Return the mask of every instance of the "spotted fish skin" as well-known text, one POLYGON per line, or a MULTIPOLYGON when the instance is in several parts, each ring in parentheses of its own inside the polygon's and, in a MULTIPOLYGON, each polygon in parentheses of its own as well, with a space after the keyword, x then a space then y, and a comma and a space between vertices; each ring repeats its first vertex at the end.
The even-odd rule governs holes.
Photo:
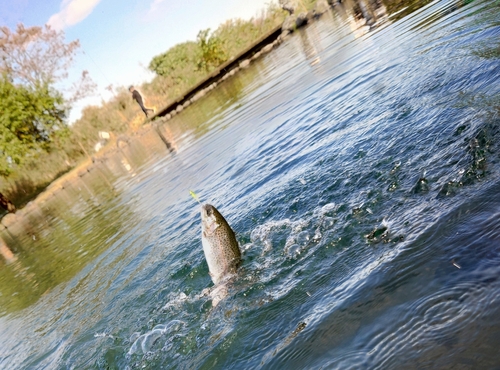
POLYGON ((202 231, 202 241, 203 249, 213 283, 216 285, 224 279, 228 275, 235 273, 241 262, 241 254, 235 234, 225 219, 215 207, 209 204, 204 204, 201 209, 202 231))

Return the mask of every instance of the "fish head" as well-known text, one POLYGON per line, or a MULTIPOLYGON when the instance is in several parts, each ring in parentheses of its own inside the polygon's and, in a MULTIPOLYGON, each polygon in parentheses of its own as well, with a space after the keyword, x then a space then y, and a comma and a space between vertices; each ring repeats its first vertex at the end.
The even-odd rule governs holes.
POLYGON ((221 224, 221 220, 223 219, 221 215, 215 207, 209 204, 204 204, 201 209, 202 231, 206 236, 212 235, 215 231, 221 224))

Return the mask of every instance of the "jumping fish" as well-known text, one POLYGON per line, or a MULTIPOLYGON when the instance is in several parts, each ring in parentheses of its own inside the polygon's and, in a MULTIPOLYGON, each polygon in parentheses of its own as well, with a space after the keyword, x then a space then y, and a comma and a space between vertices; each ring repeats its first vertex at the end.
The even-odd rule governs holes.
POLYGON ((209 273, 214 284, 217 285, 221 282, 228 276, 235 273, 241 262, 241 254, 235 234, 225 219, 215 207, 209 204, 204 204, 201 209, 202 231, 202 243, 205 256, 209 269, 209 273))

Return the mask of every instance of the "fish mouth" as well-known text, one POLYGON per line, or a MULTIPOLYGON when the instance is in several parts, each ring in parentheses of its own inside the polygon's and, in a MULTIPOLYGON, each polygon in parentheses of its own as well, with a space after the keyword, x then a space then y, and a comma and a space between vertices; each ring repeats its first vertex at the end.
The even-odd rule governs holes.
POLYGON ((215 212, 215 207, 209 204, 204 204, 206 205, 203 205, 201 210, 202 228, 203 233, 205 236, 212 235, 215 230, 219 226, 217 220, 217 218, 215 212))
POLYGON ((201 213, 202 219, 205 218, 212 217, 210 216, 214 215, 214 209, 216 208, 209 204, 205 204, 202 206, 201 213))

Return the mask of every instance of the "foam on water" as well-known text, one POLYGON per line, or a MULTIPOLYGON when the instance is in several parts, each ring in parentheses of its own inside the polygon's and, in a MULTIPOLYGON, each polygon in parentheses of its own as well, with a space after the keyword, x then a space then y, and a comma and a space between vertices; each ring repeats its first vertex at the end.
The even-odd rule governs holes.
POLYGON ((179 320, 173 320, 168 323, 156 325, 151 331, 141 335, 137 332, 132 334, 129 340, 132 344, 127 354, 129 355, 135 355, 146 354, 152 351, 153 347, 161 338, 166 337, 168 338, 163 347, 170 345, 174 336, 172 334, 181 330, 185 325, 185 323, 179 320))

